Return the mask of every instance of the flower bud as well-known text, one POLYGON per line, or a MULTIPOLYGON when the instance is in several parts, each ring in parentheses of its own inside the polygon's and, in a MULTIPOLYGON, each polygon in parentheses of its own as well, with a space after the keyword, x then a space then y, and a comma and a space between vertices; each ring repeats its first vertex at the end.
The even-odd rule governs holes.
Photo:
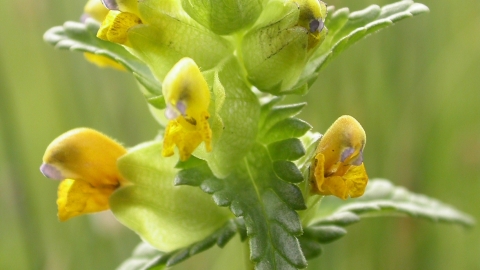
POLYGON ((182 5, 185 11, 196 21, 217 34, 222 35, 227 35, 253 24, 260 15, 262 11, 264 1, 254 0, 226 0, 222 1, 210 0, 182 0, 182 5))

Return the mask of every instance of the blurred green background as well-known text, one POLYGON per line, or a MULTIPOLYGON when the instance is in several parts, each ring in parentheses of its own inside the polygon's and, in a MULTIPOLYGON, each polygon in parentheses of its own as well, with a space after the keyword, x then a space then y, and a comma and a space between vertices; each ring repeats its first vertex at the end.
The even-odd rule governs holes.
MULTIPOLYGON (((56 217, 56 190, 58 183, 44 178, 38 170, 46 146, 58 135, 74 127, 87 126, 103 132, 130 146, 155 137, 158 128, 131 76, 111 70, 101 70, 85 61, 81 54, 55 50, 43 42, 42 35, 49 28, 69 20, 79 20, 85 1, 35 0, 0 1, 0 4, 0 197, 0 269, 112 269, 128 256, 140 239, 117 222, 108 213, 77 218, 61 224, 56 217)), ((420 193, 424 193, 450 204, 480 219, 480 120, 480 0, 455 2, 443 0, 424 0, 432 12, 402 22, 362 41, 346 51, 326 68, 307 97, 309 104, 302 116, 321 133, 341 114, 354 115, 363 125, 368 135, 365 162, 370 178, 381 177, 420 193)), ((480 269, 480 231, 478 227, 468 230, 455 226, 405 218, 369 219, 351 226, 346 237, 325 247, 324 254, 310 263, 309 269, 480 269)), ((241 269, 242 248, 233 242, 224 250, 214 249, 184 263, 180 269, 224 269, 215 259, 221 251, 221 261, 229 263, 229 269, 241 269)), ((353 11, 371 4, 388 4, 388 0, 335 0, 327 3, 339 7, 348 6, 353 11)))

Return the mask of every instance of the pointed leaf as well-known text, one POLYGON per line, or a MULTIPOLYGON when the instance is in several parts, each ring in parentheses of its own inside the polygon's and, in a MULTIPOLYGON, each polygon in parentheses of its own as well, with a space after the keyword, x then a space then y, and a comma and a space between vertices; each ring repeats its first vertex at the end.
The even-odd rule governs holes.
POLYGON ((292 162, 284 160, 278 160, 280 161, 275 161, 273 164, 273 168, 277 176, 283 180, 287 182, 293 183, 297 183, 301 182, 305 179, 304 178, 301 172, 296 165, 292 162))
POLYGON ((168 253, 162 252, 143 242, 138 245, 130 258, 125 261, 123 264, 116 269, 118 270, 156 269, 164 269, 164 266, 172 266, 181 262, 189 258, 194 255, 206 250, 210 248, 216 244, 220 247, 225 246, 228 241, 231 240, 236 233, 241 230, 245 230, 241 225, 243 223, 237 219, 232 219, 227 222, 219 229, 204 239, 188 246, 168 253), (238 223, 241 226, 237 226, 238 223))
POLYGON ((305 155, 305 150, 300 140, 296 138, 288 139, 270 144, 268 147, 270 154, 274 160, 296 160, 305 155))
POLYGON ((150 245, 142 241, 134 250, 131 257, 124 261, 116 270, 127 270, 150 269, 164 269, 164 267, 158 266, 158 268, 153 268, 152 264, 161 258, 165 253, 162 252, 154 248, 150 245))
POLYGON ((267 119, 269 120, 265 122, 260 120, 260 125, 263 126, 262 130, 269 130, 272 126, 276 124, 280 121, 286 119, 286 118, 295 116, 300 113, 303 108, 305 107, 306 103, 299 103, 295 104, 292 104, 270 107, 269 106, 268 111, 263 111, 266 105, 262 106, 262 113, 264 112, 267 114, 263 120, 267 119))
MULTIPOLYGON (((200 185, 202 189, 211 192, 215 201, 222 206, 229 206, 233 213, 244 218, 246 229, 250 240, 251 254, 251 260, 256 263, 256 269, 294 269, 306 267, 306 263, 296 236, 302 234, 301 224, 296 210, 306 209, 301 192, 297 187, 278 178, 275 174, 270 156, 264 146, 257 144, 238 166, 234 172, 224 179, 215 178, 212 174, 210 176, 202 173, 203 169, 199 168, 193 168, 184 173, 180 173, 177 178, 187 177, 196 174, 192 171, 198 170, 197 174, 203 174, 204 180, 200 185)), ((177 183, 191 183, 194 181, 178 179, 177 183)))
POLYGON ((88 19, 83 23, 68 21, 61 26, 57 26, 50 29, 44 34, 44 40, 58 49, 86 52, 91 53, 109 58, 121 64, 127 69, 132 72, 139 83, 144 86, 152 96, 157 96, 162 94, 161 85, 155 78, 148 67, 120 45, 99 39, 96 35, 100 25, 94 19, 88 19))
POLYGON ((443 222, 457 224, 464 226, 472 226, 475 222, 472 217, 454 208, 435 199, 422 195, 413 193, 402 187, 396 187, 387 180, 379 179, 370 181, 363 196, 359 198, 346 201, 340 201, 330 197, 324 198, 319 213, 319 219, 317 224, 349 224, 356 221, 353 215, 360 217, 403 215, 422 218, 437 222, 443 222))
POLYGON ((312 129, 312 126, 306 122, 297 118, 287 118, 281 121, 280 121, 267 130, 262 137, 262 142, 269 143, 291 138, 297 138, 302 136, 308 131, 312 129))

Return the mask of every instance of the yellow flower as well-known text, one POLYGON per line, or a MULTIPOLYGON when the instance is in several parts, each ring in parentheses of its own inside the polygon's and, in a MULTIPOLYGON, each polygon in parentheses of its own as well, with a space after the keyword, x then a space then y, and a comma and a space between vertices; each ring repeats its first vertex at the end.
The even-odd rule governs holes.
POLYGON ((58 137, 47 147, 40 170, 46 177, 57 180, 62 180, 59 186, 57 203, 58 207, 58 216, 61 221, 83 214, 97 212, 109 209, 109 196, 120 186, 126 184, 126 182, 119 173, 116 163, 118 158, 124 155, 127 151, 121 145, 104 135, 94 130, 86 128, 78 128, 67 132, 58 137))
POLYGON ((323 195, 334 195, 342 199, 352 198, 362 196, 368 181, 368 177, 363 162, 363 151, 366 141, 366 137, 365 132, 357 120, 350 116, 342 116, 334 122, 321 139, 317 148, 315 157, 313 158, 310 174, 310 181, 314 192, 323 195))
POLYGON ((165 113, 166 117, 170 120, 166 128, 162 155, 167 157, 173 155, 175 144, 177 147, 182 161, 187 160, 195 149, 204 141, 207 152, 211 152, 211 144, 212 132, 208 122, 209 114, 208 109, 210 102, 210 93, 208 85, 195 62, 189 58, 182 58, 167 74, 163 83, 162 88, 167 107, 165 113))
POLYGON ((103 21, 101 27, 97 33, 97 37, 104 40, 128 46, 130 47, 131 45, 128 39, 128 30, 133 27, 142 23, 141 19, 136 15, 132 13, 113 10, 111 9, 103 21))
MULTIPOLYGON (((84 13, 82 17, 82 21, 87 18, 91 18, 97 20, 95 21, 101 22, 105 19, 109 11, 103 4, 101 0, 89 0, 84 8, 84 13)), ((125 67, 121 64, 105 56, 92 53, 88 52, 84 52, 84 56, 86 60, 102 68, 106 67, 110 67, 122 71, 126 71, 125 67)))

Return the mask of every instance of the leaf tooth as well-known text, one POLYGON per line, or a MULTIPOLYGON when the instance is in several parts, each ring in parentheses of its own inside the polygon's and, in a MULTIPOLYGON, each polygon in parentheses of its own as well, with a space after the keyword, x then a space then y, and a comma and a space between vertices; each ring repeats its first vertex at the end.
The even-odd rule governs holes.
POLYGON ((229 191, 225 191, 224 190, 216 192, 212 195, 212 196, 216 204, 220 206, 229 206, 232 200, 232 197, 229 191))
POLYGON ((168 266, 172 266, 179 263, 179 262, 183 261, 189 257, 189 249, 184 249, 174 254, 167 260, 166 265, 168 266))
POLYGON ((237 200, 235 200, 231 203, 230 208, 230 209, 235 216, 239 217, 244 215, 244 210, 243 212, 244 205, 243 207, 242 203, 237 200))

